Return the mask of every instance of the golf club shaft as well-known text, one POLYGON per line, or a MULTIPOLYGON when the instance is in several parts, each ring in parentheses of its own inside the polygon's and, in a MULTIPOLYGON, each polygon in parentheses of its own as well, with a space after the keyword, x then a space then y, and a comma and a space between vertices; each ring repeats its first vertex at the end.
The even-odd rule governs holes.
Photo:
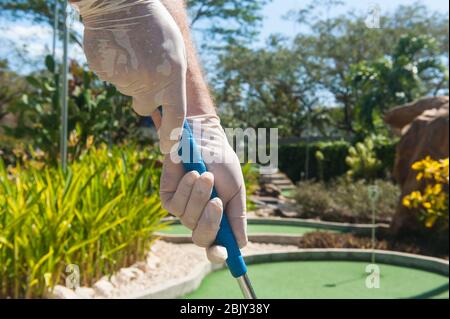
POLYGON ((237 279, 240 287, 245 299, 257 299, 256 295, 254 291, 249 278, 247 274, 246 274, 238 278, 237 279))
MULTIPOLYGON (((229 269, 232 274, 238 281, 240 287, 246 299, 257 299, 247 273, 247 268, 244 260, 228 220, 227 216, 224 211, 220 227, 216 240, 216 244, 223 246, 226 248, 228 255, 227 264, 229 269)), ((180 142, 179 154, 182 160, 184 167, 187 172, 196 171, 200 174, 207 172, 206 166, 197 147, 193 134, 188 122, 186 120, 184 124, 182 138, 180 142)), ((213 189, 211 199, 219 197, 215 189, 213 189)))

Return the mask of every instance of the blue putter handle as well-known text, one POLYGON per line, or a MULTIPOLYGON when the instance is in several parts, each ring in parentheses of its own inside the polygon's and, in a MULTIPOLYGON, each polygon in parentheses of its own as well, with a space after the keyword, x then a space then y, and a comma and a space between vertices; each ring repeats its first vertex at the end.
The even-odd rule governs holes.
MULTIPOLYGON (((226 248, 228 255, 227 264, 234 278, 238 278, 244 276, 247 272, 247 267, 232 230, 227 216, 224 211, 219 230, 216 240, 216 244, 226 248)), ((180 143, 179 154, 182 160, 186 172, 197 171, 200 175, 208 171, 196 143, 191 129, 189 123, 185 120, 183 129, 182 138, 180 143)), ((218 195, 214 187, 211 195, 211 199, 217 198, 218 195)))

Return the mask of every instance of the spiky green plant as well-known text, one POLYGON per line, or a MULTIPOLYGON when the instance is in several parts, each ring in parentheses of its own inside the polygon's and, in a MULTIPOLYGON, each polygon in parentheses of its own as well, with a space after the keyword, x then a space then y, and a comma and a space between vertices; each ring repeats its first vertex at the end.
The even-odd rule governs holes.
POLYGON ((158 195, 159 179, 158 155, 152 151, 138 151, 132 147, 116 147, 109 149, 104 145, 97 148, 91 147, 64 172, 59 168, 47 167, 31 161, 24 164, 25 166, 6 167, 0 158, 0 298, 23 298, 44 297, 57 284, 64 284, 66 264, 75 264, 79 266, 82 285, 89 285, 103 276, 143 258, 150 245, 155 239, 152 233, 164 227, 160 220, 167 214, 161 207, 158 195))
POLYGON ((379 172, 382 167, 382 163, 376 156, 374 141, 369 137, 362 142, 358 143, 353 148, 353 146, 349 148, 349 154, 346 159, 346 162, 350 169, 347 173, 348 177, 354 179, 363 179, 367 181, 370 181, 376 178, 379 172))

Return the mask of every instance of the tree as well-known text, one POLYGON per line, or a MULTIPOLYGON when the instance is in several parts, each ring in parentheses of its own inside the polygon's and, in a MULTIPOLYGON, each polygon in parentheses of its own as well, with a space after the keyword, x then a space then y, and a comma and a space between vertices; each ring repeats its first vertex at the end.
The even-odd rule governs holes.
POLYGON ((352 66, 349 83, 355 97, 355 111, 360 130, 367 131, 372 131, 376 128, 376 124, 382 124, 381 114, 390 108, 399 105, 405 104, 429 93, 428 83, 436 80, 435 92, 439 91, 442 83, 449 80, 445 67, 441 61, 438 52, 438 46, 436 40, 428 36, 421 36, 405 35, 400 40, 390 56, 374 61, 364 61, 352 66))
POLYGON ((14 72, 9 69, 7 61, 0 60, 0 121, 8 114, 7 110, 9 106, 15 102, 20 96, 24 89, 25 84, 22 78, 14 72))
POLYGON ((312 81, 302 57, 289 48, 285 40, 278 37, 273 37, 268 41, 267 48, 261 49, 250 49, 246 47, 235 45, 229 45, 219 57, 219 66, 218 75, 214 84, 216 88, 216 100, 220 106, 223 120, 226 124, 235 127, 247 127, 260 128, 277 127, 281 136, 301 136, 306 126, 308 121, 317 122, 323 119, 324 112, 316 108, 316 95, 317 89, 316 84, 312 81))
POLYGON ((191 19, 191 26, 196 29, 202 31, 208 37, 216 40, 216 43, 223 43, 236 42, 240 40, 247 40, 253 38, 258 32, 258 26, 262 20, 261 11, 264 5, 272 0, 186 0, 191 19), (205 27, 199 27, 203 20, 207 20, 209 24, 205 27))
MULTIPOLYGON (((192 26, 201 30, 208 36, 217 40, 228 42, 228 41, 240 39, 247 39, 257 33, 257 28, 258 24, 262 19, 260 12, 263 6, 271 0, 186 0, 187 7, 192 18, 192 26), (206 19, 209 21, 208 26, 200 27, 201 22, 206 19)), ((18 19, 29 17, 35 22, 49 25, 53 27, 54 21, 54 9, 55 0, 3 0, 0 4, 0 16, 18 19)), ((72 30, 70 38, 81 46, 81 35, 77 34, 72 30)), ((57 29, 62 30, 63 24, 63 18, 61 14, 57 29)), ((61 9, 64 1, 57 0, 61 9)))
MULTIPOLYGON (((300 11, 289 14, 299 23, 299 27, 302 31, 295 38, 294 43, 297 54, 304 57, 304 61, 309 65, 310 74, 320 86, 325 95, 330 93, 338 106, 342 107, 344 115, 343 120, 340 126, 345 132, 352 134, 356 131, 354 127, 356 96, 349 86, 347 80, 350 75, 353 65, 367 61, 376 61, 391 53, 403 35, 407 34, 426 35, 436 39, 439 50, 432 52, 436 58, 441 57, 447 64, 448 70, 448 15, 436 12, 430 12, 426 6, 417 3, 407 6, 400 6, 393 12, 384 14, 381 18, 381 29, 370 29, 365 25, 366 13, 360 13, 350 12, 333 17, 327 19, 327 12, 331 11, 342 3, 333 1, 320 1, 315 4, 311 4, 300 11)), ((432 78, 424 78, 425 94, 442 94, 442 88, 448 87, 448 78, 432 78)))
MULTIPOLYGON (((71 78, 69 82, 69 116, 68 120, 70 137, 69 144, 69 153, 71 158, 76 158, 82 151, 90 136, 94 136, 96 143, 104 143, 108 144, 119 143, 133 136, 135 141, 139 139, 139 119, 130 106, 130 99, 117 93, 114 87, 98 80, 92 72, 85 70, 73 61, 70 68, 71 78)), ((26 77, 29 87, 26 93, 22 94, 19 100, 8 108, 9 112, 13 113, 18 117, 17 125, 13 127, 4 127, 5 134, 16 139, 21 139, 26 143, 45 152, 48 160, 53 164, 57 163, 60 145, 60 120, 61 112, 60 101, 59 74, 54 74, 55 63, 51 56, 47 56, 46 61, 47 70, 35 73, 26 77)))

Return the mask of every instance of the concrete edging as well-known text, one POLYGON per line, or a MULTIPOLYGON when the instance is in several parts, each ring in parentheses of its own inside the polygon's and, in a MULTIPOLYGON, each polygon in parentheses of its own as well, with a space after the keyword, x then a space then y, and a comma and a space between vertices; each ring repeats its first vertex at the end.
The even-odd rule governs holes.
MULTIPOLYGON (((245 256, 246 263, 250 265, 262 263, 288 261, 309 261, 313 260, 318 261, 322 260, 343 261, 365 261, 370 263, 373 251, 369 250, 353 249, 300 249, 297 251, 290 251, 282 250, 270 253, 262 253, 245 256)), ((189 276, 154 288, 138 295, 132 296, 133 299, 170 299, 179 298, 198 289, 201 283, 205 277, 214 271, 224 268, 226 265, 213 265, 205 261, 195 269, 189 276)), ((390 264, 399 266, 419 269, 447 276, 449 275, 449 262, 442 259, 398 252, 375 250, 376 262, 382 264, 390 264)))

